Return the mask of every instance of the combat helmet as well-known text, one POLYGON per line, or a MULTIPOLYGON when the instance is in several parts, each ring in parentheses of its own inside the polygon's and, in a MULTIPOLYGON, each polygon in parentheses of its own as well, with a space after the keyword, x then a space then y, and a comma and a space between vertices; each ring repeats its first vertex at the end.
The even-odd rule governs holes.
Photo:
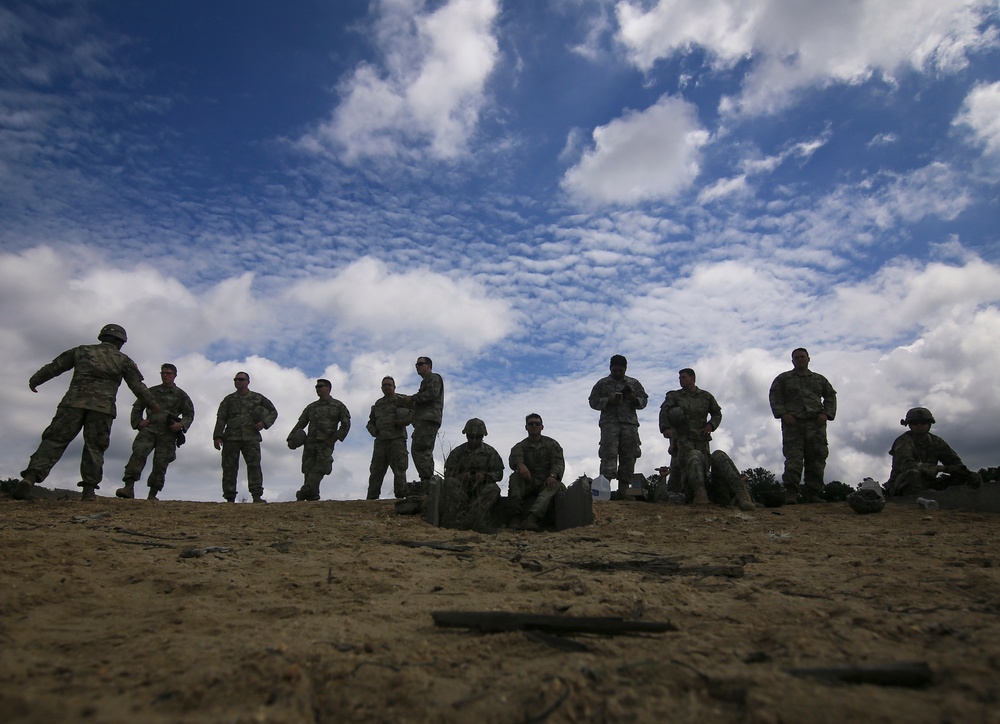
POLYGON ((485 422, 478 418, 471 418, 466 423, 462 431, 462 434, 484 435, 484 437, 488 434, 485 422))
POLYGON ((908 410, 904 418, 899 422, 903 426, 907 426, 911 424, 928 423, 934 424, 936 422, 930 410, 924 407, 916 407, 908 410))
POLYGON ((123 344, 127 342, 127 335, 125 330, 121 325, 111 323, 113 324, 106 324, 101 330, 97 338, 102 341, 107 337, 118 341, 123 344))
POLYGON ((666 415, 666 419, 672 429, 683 430, 687 424, 687 419, 685 411, 681 407, 675 406, 667 409, 666 415))
POLYGON ((856 512, 860 514, 869 514, 881 512, 885 506, 885 500, 876 490, 864 488, 851 493, 847 498, 848 505, 856 512))

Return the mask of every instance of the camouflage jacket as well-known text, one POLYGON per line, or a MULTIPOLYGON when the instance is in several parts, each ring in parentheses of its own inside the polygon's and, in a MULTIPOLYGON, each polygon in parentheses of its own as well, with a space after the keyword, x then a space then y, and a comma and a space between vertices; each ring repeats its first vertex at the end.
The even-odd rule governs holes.
POLYGON ((895 480, 897 476, 917 468, 925 476, 933 477, 936 473, 938 464, 950 466, 964 466, 961 459, 948 444, 939 436, 929 433, 919 436, 912 431, 907 431, 898 437, 893 443, 889 452, 892 457, 891 471, 887 485, 895 480))
POLYGON ((603 426, 607 423, 618 423, 628 425, 639 425, 636 411, 646 408, 648 397, 641 383, 636 379, 626 376, 621 380, 615 380, 610 375, 596 382, 589 396, 589 404, 591 408, 601 412, 599 425, 603 426), (617 396, 628 386, 637 398, 634 402, 617 396))
POLYGON ((333 445, 337 441, 343 441, 348 434, 351 426, 350 413, 344 404, 339 400, 332 398, 328 400, 317 400, 306 406, 293 427, 293 431, 308 427, 306 444, 326 444, 333 445))
POLYGON ((372 406, 366 428, 373 437, 380 440, 407 438, 406 425, 410 422, 412 415, 408 409, 397 406, 395 396, 379 398, 372 406), (396 425, 397 420, 403 424, 396 425))
POLYGON ((136 430, 140 430, 140 424, 144 417, 149 423, 145 430, 157 434, 176 434, 167 428, 179 417, 184 432, 188 430, 193 422, 195 413, 193 403, 188 395, 180 387, 161 384, 149 388, 149 392, 162 409, 159 413, 148 412, 148 405, 141 400, 137 400, 132 407, 130 418, 131 427, 136 430))
POLYGON ((673 436, 696 441, 708 441, 712 439, 711 434, 703 434, 702 431, 706 423, 710 423, 714 432, 720 426, 722 418, 721 408, 712 394, 699 388, 689 391, 682 388, 667 392, 659 413, 659 426, 661 433, 670 428, 673 436), (668 418, 670 409, 676 407, 683 411, 686 423, 685 429, 673 430, 668 418))
POLYGON ((443 415, 444 395, 444 387, 443 378, 438 374, 432 372, 423 377, 418 392, 412 397, 412 422, 431 422, 441 424, 443 415))
POLYGON ((227 395, 219 405, 213 439, 221 438, 226 441, 262 440, 260 432, 254 428, 258 421, 264 422, 264 429, 270 428, 276 420, 277 412, 270 400, 258 393, 250 391, 245 395, 240 395, 237 391, 227 395))
POLYGON ((469 473, 483 473, 483 482, 496 483, 503 477, 504 467, 501 457, 495 449, 484 442, 474 450, 465 442, 451 451, 445 463, 445 479, 466 480, 469 473))
POLYGON ((32 375, 28 384, 35 387, 73 368, 74 372, 67 391, 58 405, 91 410, 116 417, 116 394, 123 379, 136 397, 151 405, 154 401, 149 390, 142 382, 143 378, 134 361, 118 349, 114 344, 103 342, 95 345, 83 345, 64 352, 32 375))
POLYGON ((836 392, 824 376, 809 370, 798 371, 793 369, 779 374, 772 383, 769 393, 769 402, 773 416, 780 419, 784 414, 790 414, 800 420, 814 418, 824 412, 829 420, 834 420, 837 410, 836 392))
POLYGON ((550 475, 554 476, 557 480, 561 480, 565 470, 564 454, 560 444, 552 438, 543 435, 536 439, 529 437, 516 444, 512 449, 509 458, 509 467, 516 471, 519 465, 523 463, 531 473, 534 480, 541 482, 550 475))

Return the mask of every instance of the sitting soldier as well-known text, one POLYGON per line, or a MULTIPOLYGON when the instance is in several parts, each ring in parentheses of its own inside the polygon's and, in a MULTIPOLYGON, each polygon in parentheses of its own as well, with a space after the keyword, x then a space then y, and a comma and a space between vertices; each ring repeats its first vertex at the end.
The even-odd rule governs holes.
POLYGON ((557 493, 565 488, 560 481, 565 469, 563 450, 557 441, 541 434, 544 427, 541 416, 533 412, 524 418, 528 437, 515 445, 510 452, 509 463, 513 471, 509 478, 508 501, 509 527, 532 531, 539 531, 543 522, 550 518, 554 520, 554 501, 557 493))
POLYGON ((909 427, 909 431, 899 436, 893 443, 889 453, 893 457, 890 475, 885 487, 888 494, 894 496, 907 495, 929 489, 942 490, 953 485, 969 485, 974 488, 981 487, 982 479, 979 474, 968 469, 961 459, 941 437, 931 434, 929 429, 936 420, 927 408, 917 407, 909 410, 900 424, 909 427))
POLYGON ((444 483, 445 487, 443 501, 448 509, 442 517, 442 525, 461 528, 488 529, 493 527, 494 509, 499 501, 501 491, 497 483, 502 478, 504 469, 502 460, 497 451, 482 440, 488 433, 484 421, 472 417, 465 425, 462 432, 468 440, 451 451, 445 463, 444 483))

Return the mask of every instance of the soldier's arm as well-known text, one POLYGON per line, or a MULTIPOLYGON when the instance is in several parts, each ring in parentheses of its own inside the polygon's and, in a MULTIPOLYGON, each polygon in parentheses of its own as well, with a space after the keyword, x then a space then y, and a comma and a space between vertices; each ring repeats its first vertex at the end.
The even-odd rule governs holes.
POLYGON ((143 401, 150 411, 154 412, 158 412, 162 409, 155 398, 143 382, 143 378, 137 367, 130 360, 123 370, 123 378, 129 388, 138 399, 143 401))
POLYGON ((224 438, 225 429, 227 424, 229 415, 228 406, 228 396, 219 405, 215 427, 213 433, 213 440, 220 440, 224 438))
POLYGON ((432 373, 424 378, 417 393, 410 398, 414 402, 420 403, 435 400, 441 395, 443 384, 441 376, 432 373))
POLYGON ((187 393, 182 392, 182 395, 179 412, 181 419, 182 430, 186 432, 193 423, 195 416, 195 411, 193 402, 187 393))
POLYGON ((635 407, 638 410, 644 409, 647 405, 648 401, 648 396, 641 383, 636 380, 633 380, 633 392, 636 398, 635 407))
POLYGON ((510 452, 508 461, 509 467, 513 470, 517 470, 519 466, 524 463, 524 455, 522 445, 519 443, 514 445, 510 452))
POLYGON ((351 428, 351 419, 350 414, 346 406, 342 406, 343 412, 337 434, 337 439, 342 442, 347 436, 351 428))
POLYGON ((484 479, 496 483, 502 479, 504 472, 503 462, 498 452, 494 449, 489 457, 487 468, 484 472, 484 479))
POLYGON ((263 421, 265 429, 269 429, 275 422, 278 416, 277 411, 272 402, 267 398, 262 395, 260 395, 261 404, 267 412, 263 421))
POLYGON ((51 362, 43 366, 30 377, 29 382, 29 387, 33 392, 37 392, 36 387, 73 368, 75 363, 75 350, 67 350, 58 356, 51 362))
POLYGON ((774 418, 779 419, 786 413, 781 374, 773 380, 769 392, 769 404, 774 418))
POLYGON ((144 402, 139 399, 136 399, 132 406, 130 416, 130 425, 133 430, 139 430, 143 417, 143 412, 145 408, 144 402))
POLYGON ((594 385, 588 399, 589 404, 592 409, 601 411, 607 406, 608 398, 604 390, 605 386, 602 380, 594 385))
POLYGON ((552 440, 550 475, 559 480, 561 480, 565 471, 565 463, 563 450, 557 441, 552 440))
POLYGON ((837 394, 835 390, 824 376, 823 381, 824 385, 823 394, 824 413, 829 421, 833 421, 837 412, 837 394))
POLYGON ((710 395, 710 405, 709 409, 710 415, 709 423, 711 426, 713 431, 717 430, 721 424, 722 418, 722 413, 721 408, 714 396, 710 395))
POLYGON ((371 409, 368 421, 366 425, 367 430, 373 438, 376 438, 378 434, 378 428, 375 414, 376 410, 375 404, 371 409))

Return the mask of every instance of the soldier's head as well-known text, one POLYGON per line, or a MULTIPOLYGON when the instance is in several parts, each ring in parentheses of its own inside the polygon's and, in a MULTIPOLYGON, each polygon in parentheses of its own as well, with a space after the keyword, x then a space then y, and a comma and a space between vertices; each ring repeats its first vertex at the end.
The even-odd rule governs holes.
POLYGON ((931 425, 936 422, 930 410, 924 407, 916 407, 908 410, 904 419, 900 420, 900 424, 907 427, 916 432, 925 432, 929 431, 931 425))
POLYGON ((250 374, 244 371, 239 371, 234 377, 234 386, 239 394, 245 394, 248 390, 250 382, 250 374))
POLYGON ((125 329, 120 325, 111 323, 104 325, 98 336, 99 341, 114 344, 120 349, 127 341, 127 335, 125 329))
POLYGON ((386 376, 382 378, 381 384, 381 388, 384 396, 388 397, 394 395, 396 387, 394 378, 390 376, 386 376))
POLYGON ((424 356, 418 358, 415 364, 416 370, 421 377, 425 377, 432 372, 433 364, 431 358, 424 356))
POLYGON ((625 377, 625 373, 627 369, 627 359, 621 355, 617 354, 611 357, 609 367, 612 379, 619 380, 625 377))
POLYGON ((695 388, 696 378, 696 374, 694 370, 690 368, 684 368, 679 371, 679 383, 683 389, 689 390, 695 388))
POLYGON ((529 413, 525 419, 525 428, 528 433, 529 437, 539 437, 544 427, 542 417, 536 413, 529 413))
POLYGON ((808 351, 804 348, 797 348, 791 352, 791 358, 794 369, 801 370, 808 369, 810 359, 808 351))
POLYGON ((160 374, 162 384, 169 386, 173 386, 177 374, 177 370, 176 366, 170 363, 165 363, 161 365, 160 374))
POLYGON ((329 380, 320 378, 316 381, 315 388, 318 397, 324 400, 329 399, 331 395, 332 385, 329 380))
POLYGON ((468 442, 468 446, 472 449, 476 449, 482 444, 483 438, 488 434, 485 422, 478 418, 471 418, 466 423, 462 431, 466 436, 468 442))

